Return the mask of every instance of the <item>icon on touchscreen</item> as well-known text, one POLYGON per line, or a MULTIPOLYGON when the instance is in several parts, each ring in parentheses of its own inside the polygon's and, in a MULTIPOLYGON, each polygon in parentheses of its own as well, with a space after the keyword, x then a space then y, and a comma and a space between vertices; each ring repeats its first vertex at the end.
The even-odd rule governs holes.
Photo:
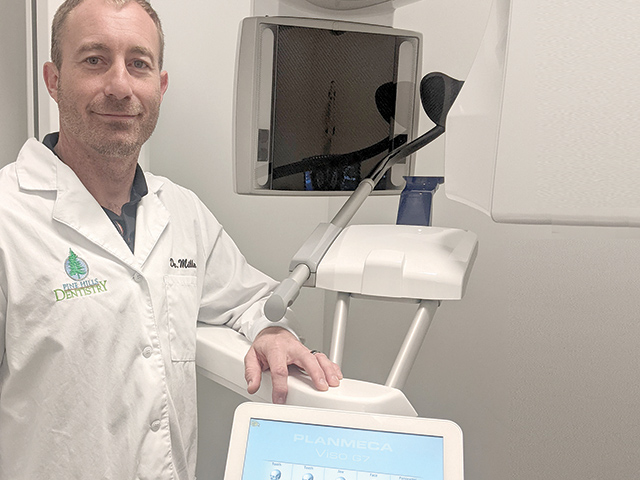
POLYGON ((277 470, 273 470, 270 474, 270 480, 280 480, 281 478, 281 471, 276 469, 277 470))

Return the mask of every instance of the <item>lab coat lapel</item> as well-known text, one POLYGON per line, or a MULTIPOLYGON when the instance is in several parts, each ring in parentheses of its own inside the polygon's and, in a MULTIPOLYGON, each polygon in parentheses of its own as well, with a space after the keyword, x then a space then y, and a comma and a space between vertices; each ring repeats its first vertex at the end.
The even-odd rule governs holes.
POLYGON ((139 263, 143 265, 152 251, 169 222, 170 214, 158 196, 158 193, 162 186, 162 181, 154 177, 146 176, 148 190, 148 194, 143 197, 138 205, 136 216, 135 256, 139 263))
POLYGON ((99 204, 83 185, 73 171, 63 162, 57 161, 57 189, 58 193, 53 214, 54 219, 68 226, 98 246, 135 268, 139 268, 132 253, 99 204))
POLYGON ((150 254, 169 222, 169 213, 158 197, 158 193, 162 186, 162 181, 154 177, 147 177, 149 193, 143 197, 138 206, 136 221, 135 257, 132 253, 96 200, 86 189, 72 170, 62 162, 45 146, 34 138, 28 140, 19 154, 16 168, 20 188, 36 191, 57 191, 53 215, 54 220, 66 225, 135 269, 139 270, 150 254))

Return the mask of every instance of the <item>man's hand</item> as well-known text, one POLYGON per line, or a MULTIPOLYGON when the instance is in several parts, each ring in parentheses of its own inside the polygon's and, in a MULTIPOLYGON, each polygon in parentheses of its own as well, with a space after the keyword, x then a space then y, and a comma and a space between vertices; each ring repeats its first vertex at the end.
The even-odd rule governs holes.
POLYGON ((304 370, 311 378, 316 389, 323 391, 328 390, 329 386, 338 386, 340 381, 343 377, 339 366, 331 361, 322 353, 313 354, 287 330, 280 327, 268 327, 259 333, 245 357, 245 376, 250 394, 256 393, 260 386, 262 371, 271 370, 272 386, 272 401, 276 404, 282 404, 286 402, 287 389, 288 365, 294 364, 304 370))

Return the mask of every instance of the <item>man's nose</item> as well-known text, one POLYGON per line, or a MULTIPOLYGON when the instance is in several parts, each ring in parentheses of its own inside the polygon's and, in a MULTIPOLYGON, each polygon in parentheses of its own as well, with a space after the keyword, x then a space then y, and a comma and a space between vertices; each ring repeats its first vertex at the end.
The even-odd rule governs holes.
POLYGON ((113 63, 107 73, 105 84, 105 95, 121 100, 132 96, 132 87, 131 83, 132 79, 125 63, 113 63))

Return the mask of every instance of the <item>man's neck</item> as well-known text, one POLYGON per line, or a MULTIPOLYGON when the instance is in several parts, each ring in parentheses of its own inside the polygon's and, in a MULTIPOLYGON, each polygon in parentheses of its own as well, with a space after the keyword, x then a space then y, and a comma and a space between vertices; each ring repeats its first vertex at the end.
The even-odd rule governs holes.
POLYGON ((83 184, 101 206, 110 210, 120 216, 122 206, 130 200, 130 194, 136 169, 138 154, 123 158, 101 155, 94 151, 81 145, 76 144, 63 136, 62 131, 59 140, 54 149, 59 158, 73 170, 83 184))

